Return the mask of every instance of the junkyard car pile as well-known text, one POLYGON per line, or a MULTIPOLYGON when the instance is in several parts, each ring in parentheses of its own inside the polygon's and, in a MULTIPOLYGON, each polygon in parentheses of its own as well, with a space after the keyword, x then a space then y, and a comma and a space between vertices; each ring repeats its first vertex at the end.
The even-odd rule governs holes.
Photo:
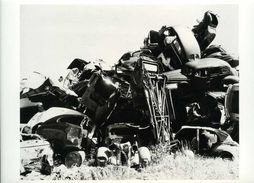
POLYGON ((21 140, 21 154, 22 174, 30 171, 32 165, 39 162, 39 170, 45 174, 50 174, 53 167, 63 163, 66 167, 79 166, 84 163, 92 166, 124 165, 136 168, 148 166, 151 159, 149 146, 161 143, 168 144, 172 150, 188 144, 192 151, 202 155, 232 159, 237 157, 239 134, 239 86, 238 67, 239 61, 228 54, 219 46, 210 45, 215 36, 215 30, 218 23, 217 16, 211 12, 206 12, 202 21, 191 29, 187 27, 171 26, 164 26, 158 31, 151 30, 145 39, 144 44, 140 50, 125 53, 113 68, 107 68, 105 61, 99 60, 90 62, 80 59, 74 59, 69 66, 69 74, 64 78, 59 78, 59 83, 36 72, 29 78, 23 78, 20 92, 21 108, 20 124, 21 140), (34 151, 36 158, 24 156, 27 151, 34 151))

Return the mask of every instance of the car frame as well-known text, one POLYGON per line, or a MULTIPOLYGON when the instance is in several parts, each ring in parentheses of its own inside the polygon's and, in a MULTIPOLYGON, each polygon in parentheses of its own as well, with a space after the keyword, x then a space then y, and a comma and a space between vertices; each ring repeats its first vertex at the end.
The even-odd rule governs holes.
POLYGON ((198 154, 200 154, 206 156, 215 157, 219 157, 233 160, 234 159, 238 158, 239 154, 238 155, 239 147, 239 146, 237 142, 233 141, 229 134, 226 132, 222 130, 209 127, 193 126, 182 126, 182 127, 175 135, 175 140, 179 140, 181 142, 186 144, 183 145, 190 145, 192 150, 198 154), (200 140, 201 134, 204 132, 209 132, 215 138, 210 138, 212 144, 210 148, 206 151, 202 151, 201 148, 200 144, 200 140))
POLYGON ((85 159, 85 148, 87 144, 87 138, 93 136, 93 126, 88 126, 92 124, 90 124, 90 119, 84 114, 77 111, 65 108, 53 107, 35 116, 27 125, 21 130, 29 134, 38 134, 49 142, 54 152, 54 160, 57 160, 59 162, 63 162, 67 167, 76 166, 80 166, 85 159), (29 130, 24 130, 27 128, 29 130))
POLYGON ((107 126, 105 131, 104 144, 98 148, 96 158, 96 162, 98 166, 105 166, 108 164, 119 165, 123 165, 128 166, 134 168, 144 167, 150 164, 151 159, 151 155, 149 150, 147 147, 143 146, 140 140, 139 134, 141 130, 146 130, 146 128, 143 128, 134 124, 128 123, 115 123, 107 126))
POLYGON ((233 69, 227 62, 220 59, 214 58, 204 58, 202 59, 196 59, 193 61, 187 63, 182 67, 181 72, 184 75, 190 80, 191 85, 199 90, 208 90, 206 89, 218 90, 223 89, 224 86, 223 79, 227 77, 228 76, 234 76, 235 74, 234 70, 233 69))

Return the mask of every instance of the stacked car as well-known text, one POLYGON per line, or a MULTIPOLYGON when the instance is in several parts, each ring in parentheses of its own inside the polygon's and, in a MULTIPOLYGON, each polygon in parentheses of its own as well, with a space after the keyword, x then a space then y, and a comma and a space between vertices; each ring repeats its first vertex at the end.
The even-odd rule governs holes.
MULTIPOLYGON (((211 12, 206 12, 203 21, 192 29, 178 26, 164 26, 158 31, 150 31, 141 49, 136 51, 124 53, 112 69, 105 68, 105 61, 99 60, 90 62, 80 59, 74 59, 68 67, 69 71, 68 75, 58 83, 38 73, 33 73, 42 81, 30 86, 28 77, 22 80, 23 86, 20 93, 21 105, 21 133, 24 137, 21 144, 28 143, 26 136, 33 135, 40 137, 44 141, 48 143, 53 154, 46 156, 42 154, 43 164, 49 156, 53 159, 55 165, 64 163, 67 167, 80 166, 87 161, 94 162, 93 165, 104 166, 108 164, 121 165, 138 168, 148 166, 151 160, 149 146, 161 143, 167 143, 173 150, 177 145, 179 150, 186 142, 194 152, 204 155, 215 156, 233 159, 235 150, 238 146, 230 137, 237 141, 239 132, 238 85, 239 81, 237 67, 238 62, 219 47, 208 47, 214 37, 214 32, 205 31, 209 26, 215 29, 218 23, 216 15, 211 12)), ((43 168, 40 172, 50 173, 43 168)), ((22 145, 23 149, 27 147, 22 145)), ((54 165, 50 164, 50 168, 54 165)))

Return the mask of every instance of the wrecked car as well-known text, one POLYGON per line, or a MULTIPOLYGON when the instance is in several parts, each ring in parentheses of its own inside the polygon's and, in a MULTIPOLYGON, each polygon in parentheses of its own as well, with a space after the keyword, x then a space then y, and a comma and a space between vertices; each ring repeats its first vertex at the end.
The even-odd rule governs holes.
POLYGON ((37 72, 34 72, 32 78, 28 78, 23 87, 20 93, 20 99, 28 98, 31 102, 38 102, 42 103, 42 107, 46 110, 50 108, 51 107, 64 107, 74 109, 78 106, 78 102, 77 95, 72 90, 64 88, 60 84, 45 76, 37 72), (36 76, 39 75, 40 77, 36 76))
POLYGON ((175 135, 175 139, 179 140, 182 144, 190 147, 192 151, 193 151, 198 154, 205 156, 215 157, 219 157, 234 160, 232 159, 238 158, 239 154, 238 156, 239 147, 238 143, 232 140, 232 139, 228 133, 222 130, 208 127, 192 126, 182 126, 182 127, 175 135))
POLYGON ((231 67, 236 68, 238 65, 239 67, 239 59, 233 57, 232 55, 228 54, 226 50, 221 47, 223 46, 219 45, 211 45, 203 51, 201 57, 204 58, 217 58, 225 61, 229 63, 231 67))
POLYGON ((82 96, 78 110, 83 112, 90 117, 93 124, 96 128, 95 135, 98 139, 98 144, 103 143, 104 139, 105 131, 109 125, 119 123, 119 122, 123 123, 139 125, 143 130, 140 130, 143 137, 148 136, 150 138, 142 138, 142 145, 146 146, 152 144, 168 141, 173 138, 170 131, 170 122, 167 102, 168 102, 166 91, 166 80, 165 76, 160 74, 160 67, 156 59, 152 56, 141 51, 137 51, 129 56, 135 57, 134 62, 129 62, 122 58, 119 63, 115 66, 115 70, 109 72, 101 71, 93 73, 90 79, 86 90, 82 96), (131 68, 125 67, 130 64, 131 68))
POLYGON ((50 145, 50 143, 38 135, 34 134, 21 134, 20 137, 20 146, 21 164, 20 175, 24 175, 32 171, 38 171, 46 175, 50 175, 53 169, 53 151, 50 145))
POLYGON ((67 69, 71 69, 69 73, 65 78, 63 84, 63 85, 72 90, 79 96, 77 97, 82 97, 82 96, 87 88, 87 86, 91 77, 93 73, 100 71, 107 71, 111 70, 111 67, 107 64, 102 59, 98 59, 94 61, 87 61, 80 59, 76 59, 78 58, 74 59, 68 67, 67 69))
POLYGON ((199 90, 222 90, 223 92, 223 79, 228 76, 236 75, 236 73, 227 62, 224 61, 216 58, 204 58, 202 59, 196 60, 185 64, 181 71, 183 75, 187 76, 190 80, 190 84, 194 87, 192 88, 196 88, 199 90))
POLYGON ((201 49, 201 51, 205 50, 210 43, 215 39, 216 33, 216 29, 218 25, 218 15, 212 12, 212 11, 208 11, 204 13, 204 16, 202 20, 197 22, 199 23, 198 24, 193 26, 192 30, 196 38, 201 49))
POLYGON ((235 141, 239 142, 239 84, 233 84, 228 87, 225 98, 225 107, 226 117, 226 121, 222 127, 222 129, 228 132, 235 141))
POLYGON ((164 66, 164 70, 166 71, 178 69, 181 69, 185 63, 197 58, 200 58, 201 52, 197 41, 191 29, 187 27, 181 26, 173 26, 169 27, 163 26, 158 32, 151 30, 149 33, 148 38, 145 39, 144 48, 151 50, 153 56, 161 60, 164 66))
POLYGON ((37 134, 49 141, 51 145, 54 152, 54 159, 60 163, 64 163, 67 167, 76 166, 80 166, 85 159, 85 151, 88 151, 88 149, 84 149, 87 147, 87 142, 86 138, 89 134, 91 127, 87 126, 89 119, 86 115, 77 111, 65 108, 53 107, 41 113, 39 113, 31 119, 27 125, 23 127, 22 133, 33 134, 37 134))
POLYGON ((144 167, 148 165, 151 161, 151 157, 150 152, 148 148, 140 145, 140 140, 139 133, 142 129, 138 126, 133 126, 133 124, 123 123, 116 123, 108 126, 106 130, 104 141, 104 146, 98 147, 96 158, 96 162, 98 166, 104 166, 108 164, 119 165, 123 165, 135 168, 144 167))
POLYGON ((186 63, 181 70, 176 70, 163 73, 167 78, 167 87, 171 95, 171 101, 169 104, 171 105, 173 116, 172 114, 173 128, 174 132, 178 131, 182 125, 190 125, 207 126, 219 128, 221 124, 225 123, 224 114, 224 101, 226 88, 225 83, 223 79, 233 76, 230 65, 224 61, 217 59, 216 60, 212 59, 205 58, 203 59, 197 59, 193 61, 186 63))

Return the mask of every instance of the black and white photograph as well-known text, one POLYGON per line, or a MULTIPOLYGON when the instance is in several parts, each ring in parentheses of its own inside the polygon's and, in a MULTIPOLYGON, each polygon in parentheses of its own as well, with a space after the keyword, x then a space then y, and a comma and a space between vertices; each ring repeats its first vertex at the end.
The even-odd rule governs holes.
MULTIPOLYGON (((88 4, 33 4, 26 3, 18 5, 19 63, 15 66, 19 69, 17 103, 19 108, 15 110, 18 115, 18 122, 11 125, 19 129, 15 137, 18 145, 18 157, 12 160, 17 166, 19 181, 42 181, 60 180, 65 182, 71 180, 223 180, 238 181, 241 173, 241 143, 246 144, 241 138, 243 121, 239 124, 239 102, 240 70, 240 65, 245 64, 240 56, 240 33, 239 4, 216 4, 212 3, 194 4, 161 4, 157 3, 119 4, 108 3, 88 4)), ((5 148, 7 143, 1 143, 1 149, 5 148)), ((7 162, 1 158, 2 164, 7 162)))
POLYGON ((238 29, 238 5, 201 5, 167 7, 159 6, 120 6, 24 5, 20 7, 21 23, 21 71, 20 92, 20 171, 21 179, 44 179, 62 180, 69 179, 73 180, 132 179, 237 179, 239 172, 238 168, 239 150, 239 84, 238 29))
POLYGON ((239 67, 238 46, 238 5, 192 5, 186 6, 176 5, 172 6, 126 5, 28 5, 20 6, 20 155, 20 178, 27 180, 45 179, 50 180, 112 180, 139 179, 143 180, 172 179, 238 179, 239 175, 239 67))

